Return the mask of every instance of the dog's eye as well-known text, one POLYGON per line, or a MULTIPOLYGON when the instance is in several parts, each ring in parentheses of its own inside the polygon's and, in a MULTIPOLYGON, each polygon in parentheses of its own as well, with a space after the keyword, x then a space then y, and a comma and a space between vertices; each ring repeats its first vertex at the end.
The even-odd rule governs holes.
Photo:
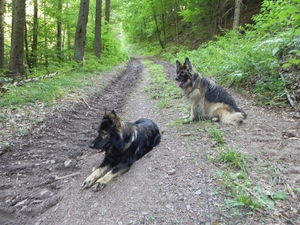
POLYGON ((107 135, 107 133, 103 131, 103 132, 100 133, 103 135, 107 135))
POLYGON ((106 136, 107 134, 107 132, 103 131, 99 131, 99 134, 102 136, 106 136))

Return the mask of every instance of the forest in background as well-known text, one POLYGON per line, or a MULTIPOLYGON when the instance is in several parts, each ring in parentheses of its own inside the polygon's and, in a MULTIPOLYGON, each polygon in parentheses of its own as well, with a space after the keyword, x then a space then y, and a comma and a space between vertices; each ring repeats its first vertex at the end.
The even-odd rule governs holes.
POLYGON ((259 102, 266 104, 278 104, 285 103, 299 108, 300 96, 299 72, 300 58, 299 24, 300 26, 299 0, 264 1, 260 0, 249 1, 245 0, 173 0, 121 1, 99 0, 95 1, 83 0, 76 2, 68 0, 0 0, 0 69, 1 105, 19 104, 42 99, 39 85, 33 84, 22 85, 25 80, 50 76, 58 74, 57 78, 45 82, 49 92, 45 95, 57 99, 64 92, 80 86, 80 80, 96 72, 100 72, 128 59, 130 55, 152 55, 173 62, 177 59, 182 60, 188 56, 200 72, 208 76, 214 76, 221 85, 238 86, 253 93, 259 102), (22 98, 17 97, 23 89, 27 94, 22 98), (60 79, 66 79, 64 82, 55 82, 60 79), (61 86, 68 86, 62 92, 61 86), (36 91, 28 93, 27 88, 36 91), (23 87, 16 88, 19 84, 23 87))
POLYGON ((188 56, 199 71, 205 75, 214 77, 219 84, 226 86, 238 87, 241 92, 252 94, 258 104, 263 104, 283 106, 290 106, 298 110, 300 105, 300 0, 282 0, 246 1, 236 0, 218 1, 200 0, 202 1, 187 0, 183 6, 178 0, 174 6, 174 1, 149 1, 145 2, 133 1, 125 7, 124 20, 126 24, 124 28, 130 50, 143 55, 147 52, 151 55, 155 54, 175 64, 176 59, 182 61, 188 56))
POLYGON ((110 64, 116 64, 125 60, 127 57, 121 46, 117 36, 119 31, 118 22, 110 23, 113 7, 115 6, 110 4, 110 0, 104 1, 100 0, 94 1, 84 0, 80 1, 60 0, 1 0, 0 25, 0 65, 1 77, 5 77, 8 81, 12 80, 17 81, 56 72, 63 70, 68 71, 72 68, 82 68, 82 65, 77 65, 77 62, 89 62, 84 65, 88 71, 96 70, 99 61, 102 61, 101 65, 110 64), (109 58, 108 62, 105 58, 109 58))

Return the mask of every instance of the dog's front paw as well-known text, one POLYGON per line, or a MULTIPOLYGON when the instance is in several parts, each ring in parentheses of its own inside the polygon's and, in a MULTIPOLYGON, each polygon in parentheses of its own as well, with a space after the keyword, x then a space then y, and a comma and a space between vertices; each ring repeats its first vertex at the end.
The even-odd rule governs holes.
POLYGON ((93 186, 92 190, 95 191, 93 192, 99 191, 105 188, 106 186, 106 184, 104 183, 96 182, 93 186))
POLYGON ((85 189, 90 187, 96 182, 93 180, 91 180, 87 178, 82 185, 82 187, 80 188, 85 189))

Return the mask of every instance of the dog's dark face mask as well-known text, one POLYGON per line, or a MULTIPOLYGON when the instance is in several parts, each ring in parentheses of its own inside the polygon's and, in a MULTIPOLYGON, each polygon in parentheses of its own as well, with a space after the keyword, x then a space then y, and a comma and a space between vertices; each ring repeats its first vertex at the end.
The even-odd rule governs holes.
POLYGON ((184 87, 184 84, 189 80, 189 76, 186 70, 186 69, 184 70, 179 70, 175 79, 180 87, 184 87))
POLYGON ((187 85, 188 85, 188 81, 190 80, 191 74, 189 71, 190 70, 192 70, 192 65, 187 57, 185 61, 183 64, 181 63, 177 60, 176 63, 176 71, 177 75, 175 79, 180 87, 183 88, 187 85))
POLYGON ((103 120, 100 125, 98 130, 98 134, 96 138, 90 143, 89 147, 93 149, 97 149, 99 152, 106 151, 112 146, 112 143, 109 135, 106 128, 109 126, 109 121, 107 120, 103 120))
POLYGON ((120 127, 121 126, 120 119, 117 115, 113 109, 109 114, 105 108, 105 112, 99 127, 98 132, 98 136, 90 143, 89 147, 94 149, 98 149, 98 151, 105 151, 109 150, 112 146, 112 140, 120 127))

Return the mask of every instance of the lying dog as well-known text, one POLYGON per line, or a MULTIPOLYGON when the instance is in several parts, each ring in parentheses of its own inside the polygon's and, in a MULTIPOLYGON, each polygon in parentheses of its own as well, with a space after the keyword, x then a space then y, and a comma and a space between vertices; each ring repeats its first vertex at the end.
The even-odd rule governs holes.
POLYGON ((152 121, 148 119, 142 118, 133 123, 127 122, 122 122, 113 109, 109 114, 106 109, 98 130, 98 136, 92 142, 89 147, 94 149, 98 149, 105 152, 105 157, 101 165, 86 179, 82 185, 83 189, 93 186, 94 191, 102 190, 106 186, 109 181, 115 177, 128 171, 133 163, 138 160, 160 143, 161 137, 158 126, 152 121))
POLYGON ((192 64, 187 57, 185 61, 182 65, 177 59, 176 64, 176 71, 177 75, 175 79, 178 83, 178 85, 182 88, 185 95, 191 102, 191 111, 190 120, 198 120, 201 118, 212 118, 213 121, 220 121, 226 124, 239 124, 243 123, 243 119, 246 119, 247 116, 245 112, 239 108, 238 108, 236 103, 230 94, 226 90, 221 87, 217 85, 212 81, 204 77, 196 71, 193 68, 192 64))

